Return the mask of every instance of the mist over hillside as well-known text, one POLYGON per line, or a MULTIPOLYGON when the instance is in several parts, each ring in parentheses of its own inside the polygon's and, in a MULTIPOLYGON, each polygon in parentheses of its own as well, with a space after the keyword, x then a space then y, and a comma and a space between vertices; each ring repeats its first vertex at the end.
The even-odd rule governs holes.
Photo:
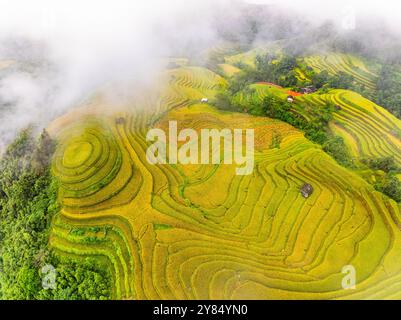
POLYGON ((247 50, 257 45, 280 41, 280 45, 291 54, 302 54, 335 50, 358 53, 367 57, 397 64, 401 62, 401 42, 398 30, 392 25, 386 26, 385 15, 372 16, 373 10, 361 13, 354 28, 347 30, 343 29, 339 20, 319 11, 319 4, 308 1, 301 1, 291 4, 268 1, 257 3, 237 1, 151 1, 132 4, 128 1, 89 1, 84 4, 78 1, 55 3, 48 1, 4 1, 0 2, 0 55, 3 60, 11 60, 12 64, 7 68, 0 69, 0 118, 3 124, 0 131, 2 147, 12 139, 17 131, 32 123, 45 126, 47 122, 75 105, 84 97, 101 85, 120 78, 135 78, 138 85, 149 83, 164 66, 159 58, 169 56, 189 56, 195 64, 206 64, 204 51, 223 42, 235 43, 238 50, 247 50))

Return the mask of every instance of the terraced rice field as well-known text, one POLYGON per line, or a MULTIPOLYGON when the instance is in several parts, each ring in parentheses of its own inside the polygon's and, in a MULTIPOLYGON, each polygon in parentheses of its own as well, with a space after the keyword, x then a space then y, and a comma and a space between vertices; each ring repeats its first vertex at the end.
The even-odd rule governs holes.
POLYGON ((378 77, 376 74, 369 70, 363 61, 356 57, 348 54, 336 53, 331 53, 326 55, 320 55, 305 57, 305 62, 316 71, 319 72, 326 70, 332 75, 336 74, 341 71, 353 76, 355 81, 366 88, 374 92, 376 89, 376 84, 378 77))
MULTIPOLYGON (((401 141, 399 137, 399 132, 401 132, 401 121, 386 110, 367 99, 356 93, 348 90, 337 89, 325 94, 316 93, 296 96, 293 106, 293 110, 307 119, 309 119, 308 110, 315 110, 315 112, 325 105, 333 104, 340 108, 334 112, 334 119, 330 124, 330 128, 334 134, 342 137, 355 160, 357 162, 364 158, 375 158, 393 156, 398 163, 401 164, 401 141)), ((286 89, 267 84, 254 84, 249 87, 252 93, 248 94, 240 92, 236 98, 238 102, 244 105, 249 104, 253 101, 261 101, 267 94, 272 94, 285 101, 288 93, 286 89)))
POLYGON ((236 94, 233 101, 242 106, 251 106, 258 102, 262 101, 264 97, 270 94, 275 96, 284 101, 286 101, 287 97, 292 94, 294 96, 299 96, 302 94, 292 92, 286 89, 274 84, 265 82, 259 82, 261 83, 256 83, 248 86, 246 90, 241 91, 236 94))
POLYGON ((272 45, 271 46, 265 47, 258 47, 245 52, 240 53, 231 55, 227 55, 225 58, 225 62, 226 64, 235 65, 239 63, 247 65, 253 67, 255 66, 255 60, 258 55, 262 55, 266 53, 266 52, 270 52, 275 54, 279 57, 282 54, 280 46, 272 45))
POLYGON ((296 99, 301 104, 315 108, 330 103, 335 104, 341 108, 334 113, 334 121, 331 125, 331 128, 335 134, 343 137, 349 149, 356 159, 360 159, 368 157, 373 158, 393 156, 398 163, 401 164, 401 141, 398 135, 401 129, 401 121, 384 109, 354 92, 345 90, 333 90, 326 94, 321 95, 317 94, 305 95, 296 99))
MULTIPOLYGON (((61 254, 77 257, 92 257, 98 259, 113 275, 113 297, 117 299, 245 299, 401 298, 401 257, 400 206, 376 191, 358 175, 340 166, 317 146, 305 138, 301 132, 280 121, 240 114, 219 111, 206 104, 198 104, 201 97, 211 97, 225 85, 225 80, 208 70, 196 67, 184 67, 166 72, 169 85, 157 95, 134 103, 144 106, 135 111, 124 109, 111 114, 85 106, 56 120, 48 130, 60 140, 53 162, 53 171, 60 182, 60 200, 64 207, 53 223, 50 245, 61 254), (255 169, 250 176, 235 176, 235 165, 150 165, 146 159, 146 132, 153 127, 166 128, 168 120, 177 120, 179 128, 255 128, 255 169), (357 289, 342 290, 342 267, 350 264, 357 269, 357 289), (315 191, 308 199, 302 197, 298 189, 306 182, 312 184, 315 191), (279 147, 270 148, 274 133, 281 136, 279 147)), ((335 118, 355 140, 357 152, 389 153, 397 150, 395 140, 379 143, 380 134, 390 135, 391 124, 400 125, 382 109, 349 92, 335 91, 323 97, 309 95, 304 102, 319 104, 326 100, 338 101, 344 108, 335 118)), ((255 96, 263 96, 267 85, 255 85, 255 96)))
POLYGON ((240 69, 236 67, 229 64, 219 64, 219 68, 221 69, 223 73, 226 77, 230 77, 240 72, 240 69))
POLYGON ((169 87, 166 89, 174 92, 175 97, 169 97, 173 105, 167 108, 176 107, 177 98, 175 96, 180 96, 186 101, 198 101, 204 97, 213 98, 217 91, 223 89, 227 84, 226 80, 220 76, 207 69, 198 67, 186 67, 170 71, 166 74, 169 78, 169 87))

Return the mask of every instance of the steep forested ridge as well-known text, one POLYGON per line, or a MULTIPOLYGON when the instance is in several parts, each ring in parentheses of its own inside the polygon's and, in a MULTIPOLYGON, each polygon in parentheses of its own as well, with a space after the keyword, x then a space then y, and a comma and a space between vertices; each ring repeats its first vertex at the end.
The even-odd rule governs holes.
POLYGON ((46 132, 42 133, 37 141, 32 137, 31 130, 27 129, 23 131, 9 147, 0 162, 1 173, 0 178, 0 299, 97 299, 110 297, 110 280, 106 271, 99 271, 99 267, 90 258, 79 262, 56 256, 48 246, 50 227, 52 219, 60 211, 57 199, 58 186, 50 171, 49 166, 55 145, 46 132), (46 287, 48 271, 42 267, 49 266, 55 270, 55 283, 53 288, 46 287))

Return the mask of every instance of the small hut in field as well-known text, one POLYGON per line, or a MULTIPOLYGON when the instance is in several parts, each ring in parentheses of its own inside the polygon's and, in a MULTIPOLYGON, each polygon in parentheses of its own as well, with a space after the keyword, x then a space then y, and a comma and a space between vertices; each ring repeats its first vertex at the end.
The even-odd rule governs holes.
POLYGON ((312 86, 309 86, 305 87, 300 89, 302 90, 300 90, 302 94, 310 94, 315 92, 318 90, 314 87, 312 86))
POLYGON ((115 120, 116 125, 121 125, 125 124, 125 119, 122 117, 120 117, 115 120))
POLYGON ((293 97, 295 96, 290 95, 287 97, 287 101, 290 103, 293 103, 295 98, 293 97))
POLYGON ((311 194, 312 196, 313 190, 313 189, 312 185, 311 185, 307 183, 306 183, 301 187, 300 191, 302 195, 305 198, 309 198, 311 194))

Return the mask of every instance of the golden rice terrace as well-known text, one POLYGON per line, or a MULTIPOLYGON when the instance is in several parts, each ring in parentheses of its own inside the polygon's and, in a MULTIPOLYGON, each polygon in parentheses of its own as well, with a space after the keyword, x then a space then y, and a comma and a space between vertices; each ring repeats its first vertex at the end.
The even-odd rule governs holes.
MULTIPOLYGON (((132 101, 133 108, 115 108, 113 113, 103 111, 102 106, 110 104, 100 94, 52 123, 48 130, 59 141, 51 169, 60 182, 59 194, 62 210, 53 221, 50 244, 60 254, 77 258, 94 257, 109 270, 113 278, 113 299, 318 299, 401 298, 401 217, 399 204, 380 193, 357 173, 341 166, 317 145, 305 138, 303 132, 281 121, 242 113, 224 112, 199 101, 206 96, 210 99, 227 85, 227 80, 204 67, 178 66, 162 75, 169 85, 155 92, 146 93, 132 101), (223 164, 197 165, 149 164, 146 158, 146 132, 152 128, 164 128, 169 120, 176 120, 180 128, 192 128, 198 131, 204 128, 255 128, 255 165, 252 175, 240 176, 235 174, 235 166, 223 164), (357 288, 345 291, 342 286, 342 267, 353 265, 357 272, 357 288), (300 190, 307 183, 314 188, 309 197, 304 197, 300 190), (277 132, 281 138, 279 145, 271 144, 277 132)), ((395 132, 401 132, 401 122, 381 107, 353 92, 344 90, 333 90, 325 94, 316 93, 296 98, 294 105, 301 114, 303 104, 315 109, 329 101, 340 106, 330 124, 330 130, 341 136, 355 159, 376 155, 393 156, 401 164, 401 139, 395 132)), ((329 57, 310 57, 307 61, 314 68, 350 72, 367 87, 374 89, 375 76, 353 57, 334 55, 329 57), (358 64, 358 68, 350 68, 351 63, 358 64)), ((269 91, 285 98, 285 91, 256 83, 252 99, 262 99, 269 91)), ((222 67, 229 76, 239 70, 229 62, 242 58, 238 55, 227 58, 222 67)))

